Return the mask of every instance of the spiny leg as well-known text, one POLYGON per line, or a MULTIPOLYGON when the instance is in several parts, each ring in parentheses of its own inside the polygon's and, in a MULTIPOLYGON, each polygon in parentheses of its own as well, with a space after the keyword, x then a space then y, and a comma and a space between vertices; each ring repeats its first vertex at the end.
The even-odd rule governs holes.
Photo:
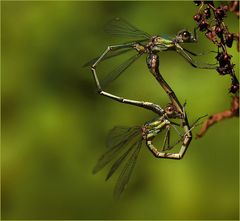
MULTIPOLYGON (((165 138, 164 137, 163 151, 170 150, 173 148, 182 141, 183 141, 184 136, 181 134, 175 126, 175 125, 171 123, 171 127, 173 127, 177 134, 179 138, 172 146, 170 143, 170 136, 171 132, 170 128, 171 130, 170 126, 168 130, 167 130, 165 138), (166 143, 165 139, 166 139, 168 143, 166 147, 166 143)), ((179 126, 181 125, 176 125, 179 126)))
MULTIPOLYGON (((184 49, 179 45, 177 45, 177 47, 176 51, 181 55, 182 55, 183 58, 194 67, 196 68, 203 69, 215 69, 217 68, 217 64, 203 64, 199 63, 192 59, 192 57, 188 55, 184 49)), ((192 52, 191 53, 192 55, 192 52)))
POLYGON ((179 140, 175 142, 176 143, 171 146, 170 145, 168 150, 172 149, 172 148, 182 141, 184 141, 185 136, 189 136, 190 138, 189 133, 192 137, 191 132, 195 127, 196 127, 202 124, 202 122, 198 123, 199 120, 207 116, 208 115, 204 115, 204 116, 199 117, 190 125, 192 126, 187 126, 187 129, 185 129, 185 133, 183 135, 179 134, 180 138, 179 140))
POLYGON ((125 48, 129 48, 135 43, 129 43, 127 44, 116 45, 108 46, 107 48, 102 54, 96 61, 92 66, 92 68, 95 68, 97 65, 106 55, 108 53, 111 51, 113 51, 125 48))
MULTIPOLYGON (((199 120, 207 116, 205 114, 204 116, 198 117, 193 123, 190 128, 187 124, 185 127, 185 133, 182 135, 180 135, 180 139, 174 144, 171 147, 169 144, 167 148, 165 148, 165 140, 164 142, 163 151, 169 150, 173 148, 175 146, 182 141, 182 146, 179 152, 174 154, 162 152, 157 150, 152 143, 153 138, 149 141, 147 141, 147 145, 154 155, 155 157, 162 158, 181 159, 184 155, 187 150, 189 144, 190 144, 192 137, 191 131, 197 126, 201 124, 202 123, 197 123, 199 120)), ((170 140, 170 135, 169 138, 170 140)))
POLYGON ((184 126, 184 131, 186 132, 182 135, 180 135, 180 139, 171 147, 170 148, 170 149, 174 147, 176 145, 182 141, 183 143, 179 153, 183 154, 181 156, 183 157, 184 154, 187 150, 188 146, 190 143, 192 139, 192 135, 191 131, 196 127, 202 124, 202 122, 198 123, 201 119, 207 116, 208 115, 203 115, 205 116, 198 117, 191 125, 190 127, 188 124, 184 126))
POLYGON ((179 138, 174 144, 170 145, 170 132, 169 130, 169 135, 168 146, 164 148, 163 147, 163 151, 170 150, 173 148, 182 141, 183 141, 184 136, 180 133, 174 125, 172 125, 172 126, 177 133, 177 134, 179 138))
POLYGON ((217 52, 215 51, 209 51, 201 53, 195 53, 183 47, 182 48, 183 50, 194 56, 201 56, 205 55, 209 53, 216 53, 217 55, 217 52))
POLYGON ((164 139, 163 146, 163 150, 162 148, 163 151, 167 150, 170 144, 170 127, 167 127, 167 129, 164 139), (167 147, 166 145, 167 143, 167 147))

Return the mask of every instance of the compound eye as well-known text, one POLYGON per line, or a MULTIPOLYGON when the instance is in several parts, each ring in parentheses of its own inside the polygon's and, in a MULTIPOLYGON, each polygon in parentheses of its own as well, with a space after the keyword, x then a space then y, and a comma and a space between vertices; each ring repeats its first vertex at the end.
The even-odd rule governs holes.
POLYGON ((173 107, 170 106, 166 108, 168 109, 166 110, 168 114, 172 114, 173 112, 173 107))
POLYGON ((182 34, 182 39, 185 41, 190 40, 191 36, 191 35, 188 31, 184 31, 182 34))

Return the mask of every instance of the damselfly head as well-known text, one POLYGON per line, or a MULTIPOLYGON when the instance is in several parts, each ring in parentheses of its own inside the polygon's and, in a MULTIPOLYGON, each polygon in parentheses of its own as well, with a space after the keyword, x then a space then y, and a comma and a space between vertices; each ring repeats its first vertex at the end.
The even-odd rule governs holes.
POLYGON ((176 106, 172 104, 169 104, 164 108, 165 112, 169 118, 181 118, 181 113, 179 113, 179 112, 176 107, 176 106))
POLYGON ((176 41, 179 43, 190 43, 196 41, 195 36, 194 38, 193 34, 186 30, 182 30, 180 31, 179 31, 176 37, 176 41))

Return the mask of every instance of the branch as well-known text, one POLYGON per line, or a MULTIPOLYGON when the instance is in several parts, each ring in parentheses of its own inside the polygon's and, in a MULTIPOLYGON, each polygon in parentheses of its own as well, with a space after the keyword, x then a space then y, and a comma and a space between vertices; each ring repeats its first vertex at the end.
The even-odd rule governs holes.
POLYGON ((216 57, 215 57, 219 64, 216 70, 220 75, 230 75, 231 79, 231 85, 228 91, 233 94, 231 108, 228 110, 214 114, 207 119, 204 123, 198 134, 197 133, 196 138, 202 137, 207 131, 209 127, 222 120, 231 118, 235 116, 239 116, 239 82, 235 74, 235 70, 234 69, 235 65, 231 61, 232 56, 228 53, 227 49, 232 47, 233 41, 237 41, 237 51, 240 51, 239 44, 239 33, 231 33, 226 25, 224 20, 227 15, 227 11, 236 14, 239 18, 239 1, 219 2, 215 2, 220 6, 215 6, 214 1, 194 1, 197 6, 199 6, 197 13, 194 15, 193 19, 197 22, 197 26, 200 32, 205 32, 206 37, 214 44, 216 45, 218 53, 216 57))
POLYGON ((231 106, 229 110, 226 110, 222 112, 218 113, 215 114, 209 117, 204 123, 198 134, 197 133, 196 138, 200 138, 201 137, 205 134, 209 127, 210 127, 216 123, 222 120, 234 117, 238 117, 239 115, 239 96, 233 96, 232 99, 231 106))

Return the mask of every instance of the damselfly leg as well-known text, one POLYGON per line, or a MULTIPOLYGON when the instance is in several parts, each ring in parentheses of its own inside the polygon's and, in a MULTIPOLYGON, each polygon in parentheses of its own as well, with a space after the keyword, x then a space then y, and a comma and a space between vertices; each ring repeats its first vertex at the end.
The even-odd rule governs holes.
POLYGON ((194 67, 196 68, 203 69, 215 69, 217 68, 217 64, 203 64, 193 59, 189 54, 192 54, 193 56, 197 56, 197 54, 185 49, 179 45, 176 47, 176 51, 189 63, 194 67))
POLYGON ((155 128, 152 130, 147 130, 146 128, 147 133, 146 134, 146 144, 155 157, 160 158, 178 159, 182 159, 187 150, 188 146, 191 141, 192 137, 191 132, 195 127, 203 123, 198 123, 199 120, 207 116, 205 115, 196 119, 190 127, 187 124, 184 129, 184 132, 181 134, 171 121, 165 119, 164 122, 163 126, 167 127, 167 132, 164 139, 164 143, 162 148, 156 148, 154 144, 153 145, 153 140, 156 136, 156 133, 155 128), (179 135, 179 139, 172 145, 169 144, 170 143, 170 129, 171 127, 175 129, 179 135), (169 153, 165 151, 173 149, 177 144, 181 143, 181 147, 178 153, 169 153), (168 143, 168 144, 167 146, 166 143, 168 143))
MULTIPOLYGON (((145 125, 145 138, 146 144, 149 149, 153 154, 154 156, 158 158, 177 159, 182 159, 191 141, 192 137, 192 135, 187 119, 184 109, 182 109, 184 113, 180 115, 175 106, 175 112, 169 113, 166 112, 165 116, 160 117, 158 121, 154 121, 145 125), (155 147, 154 143, 153 145, 153 140, 157 137, 159 133, 163 131, 164 130, 166 131, 165 136, 163 140, 163 145, 159 148, 155 147), (179 152, 175 153, 167 152, 166 151, 173 149, 177 144, 181 143, 181 146, 179 152), (170 141, 171 133, 174 133, 173 132, 177 133, 178 139, 172 143, 170 141), (176 123, 171 121, 172 118, 181 120, 180 121, 180 123, 176 123), (181 128, 182 132, 180 132, 179 128, 180 130, 181 128)), ((168 104, 165 108, 166 111, 170 107, 174 108, 172 104, 168 104)))

